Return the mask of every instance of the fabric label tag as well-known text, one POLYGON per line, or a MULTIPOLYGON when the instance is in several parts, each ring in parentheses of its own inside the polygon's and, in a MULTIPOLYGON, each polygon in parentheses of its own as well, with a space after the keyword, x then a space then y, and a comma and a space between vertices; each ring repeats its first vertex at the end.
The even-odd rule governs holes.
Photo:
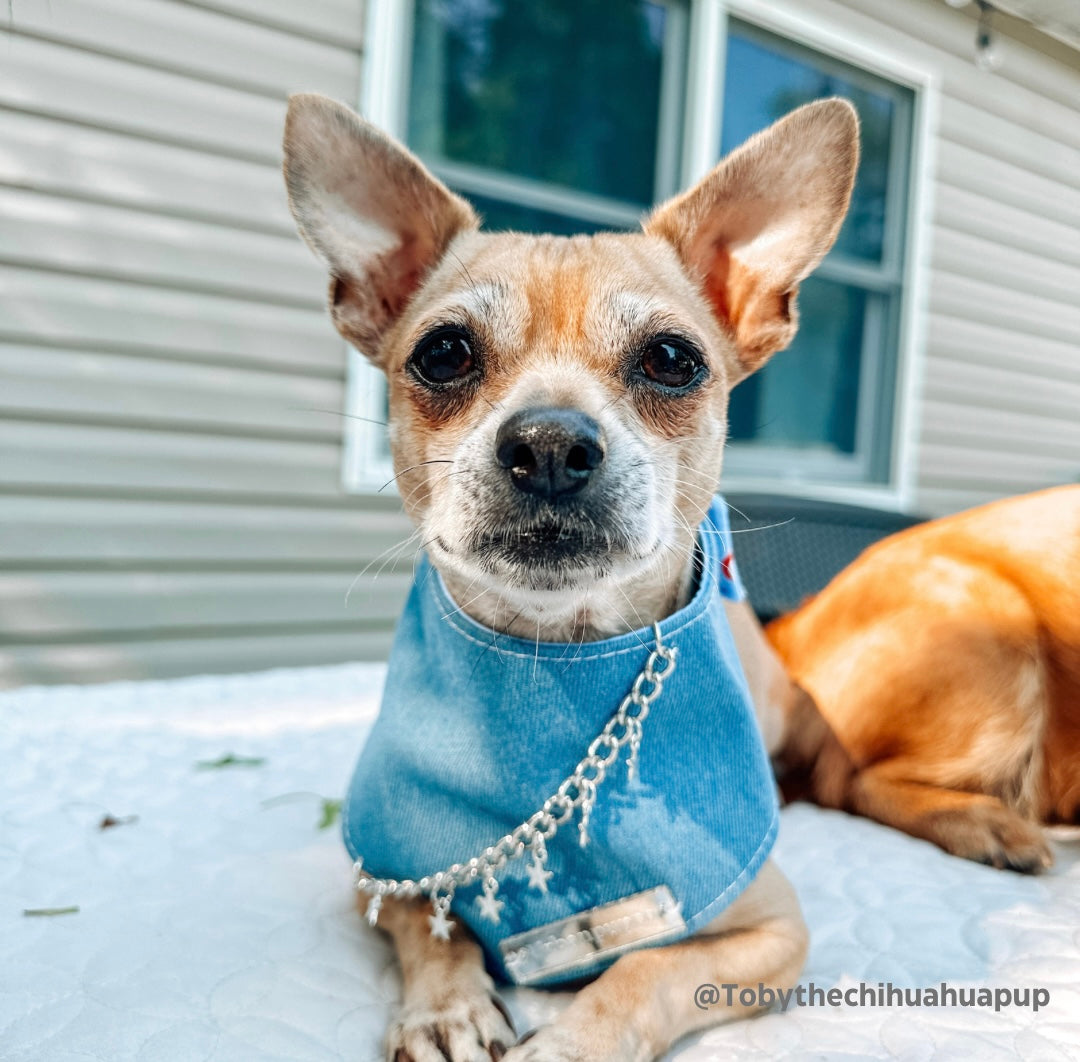
POLYGON ((597 959, 613 957, 643 944, 658 942, 669 937, 674 938, 687 932, 680 905, 676 902, 668 886, 662 885, 506 938, 499 945, 506 970, 515 984, 528 985, 558 974, 563 976, 591 966, 597 959))

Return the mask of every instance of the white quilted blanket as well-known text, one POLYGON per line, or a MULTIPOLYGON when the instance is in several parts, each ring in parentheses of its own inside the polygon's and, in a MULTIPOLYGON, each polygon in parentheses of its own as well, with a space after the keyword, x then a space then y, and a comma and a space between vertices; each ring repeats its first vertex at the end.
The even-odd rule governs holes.
MULTIPOLYGON (((321 798, 340 795, 377 704, 381 667, 354 665, 158 683, 28 689, 0 695, 0 1057, 7 1062, 327 1060, 380 1059, 380 1035, 397 995, 396 972, 385 942, 361 924, 351 904, 349 867, 335 827, 320 830, 321 798), (200 768, 226 754, 262 763, 200 768), (23 910, 71 908, 75 913, 26 915, 23 910)), ((686 1062, 714 1059, 1080 1059, 1080 849, 1059 843, 1055 870, 1032 879, 951 859, 932 847, 865 821, 798 805, 785 811, 776 857, 800 893, 814 941, 803 982, 826 988, 890 982, 900 987, 1045 989, 1050 1001, 1036 1013, 1032 1008, 803 1006, 711 1031, 682 1043, 671 1057, 686 1062)), ((523 990, 507 994, 520 1031, 546 1020, 565 1002, 561 996, 523 990)))

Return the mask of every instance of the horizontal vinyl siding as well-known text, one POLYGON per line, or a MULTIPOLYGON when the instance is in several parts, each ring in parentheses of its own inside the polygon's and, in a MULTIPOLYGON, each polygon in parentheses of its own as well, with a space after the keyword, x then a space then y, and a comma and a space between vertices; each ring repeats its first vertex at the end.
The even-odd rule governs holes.
POLYGON ((325 313, 312 302, 310 309, 259 301, 246 297, 190 290, 126 280, 68 274, 53 269, 0 266, 0 341, 61 345, 77 349, 93 348, 229 365, 315 372, 341 381, 344 359, 342 342, 330 328, 325 313))
POLYGON ((240 231, 225 224, 156 216, 115 206, 75 201, 60 195, 0 188, 0 216, 5 217, 5 239, 0 255, 2 264, 114 279, 126 283, 168 287, 321 311, 322 274, 308 249, 297 239, 285 240, 281 235, 240 231))
POLYGON ((168 0, 19 0, 12 10, 16 32, 25 37, 66 45, 143 67, 149 66, 205 81, 210 86, 231 86, 273 97, 295 88, 318 72, 324 92, 345 96, 356 90, 356 48, 312 41, 252 21, 221 17, 219 12, 168 0))
POLYGON ((170 572, 144 571, 10 572, 0 575, 0 596, 7 606, 0 620, 0 636, 8 643, 69 642, 79 637, 116 639, 135 636, 144 638, 167 632, 173 636, 238 629, 282 631, 301 626, 360 628, 380 622, 387 610, 396 606, 404 591, 408 573, 392 573, 346 598, 354 572, 347 568, 339 572, 170 572))
POLYGON ((355 102, 360 76, 361 0, 206 0, 19 0, 0 22, 0 565, 0 684, 132 678, 373 658, 385 655, 416 550, 395 498, 351 499, 339 489, 345 353, 324 312, 325 276, 297 236, 288 212, 280 172, 280 137, 288 92, 310 89, 355 102))
POLYGON ((291 236, 296 232, 281 190, 281 174, 274 165, 211 154, 202 149, 183 147, 94 127, 85 127, 39 115, 0 110, 0 181, 7 188, 28 188, 41 195, 56 194, 72 202, 111 204, 152 217, 175 217, 218 223, 238 232, 246 230, 278 236, 291 236))
MULTIPOLYGON (((380 513, 348 504, 318 509, 304 502, 267 504, 174 498, 104 497, 89 495, 9 495, 3 498, 6 518, 0 526, 0 550, 7 571, 37 570, 66 571, 138 570, 145 571, 339 571, 370 566, 373 580, 383 562, 398 556, 411 563, 416 542, 394 549, 408 536, 395 505, 380 513), (316 537, 318 550, 306 549, 305 538, 316 537)), ((351 579, 342 586, 342 601, 352 584, 351 579)), ((362 592, 367 584, 358 584, 353 593, 362 592)))
POLYGON ((362 5, 353 0, 287 0, 182 0, 190 6, 232 13, 240 18, 247 18, 259 24, 285 30, 290 33, 356 50, 361 47, 363 18, 362 5))
MULTIPOLYGON (((362 0, 15 0, 0 24, 0 684, 129 678, 374 658, 385 654, 417 545, 394 497, 348 497, 339 489, 345 356, 323 310, 325 279, 295 233, 280 180, 280 137, 287 93, 310 89, 355 102, 360 84, 362 0)), ((1003 67, 991 76, 973 67, 973 18, 930 0, 787 0, 797 17, 936 72, 939 88, 924 355, 919 375, 915 508, 937 514, 1080 476, 1080 120, 1080 64, 1075 53, 1006 18, 997 18, 1003 67)))
POLYGON ((926 323, 916 415, 919 426, 912 507, 928 514, 946 513, 1007 495, 1080 480, 1080 54, 1015 20, 995 14, 995 38, 1003 62, 994 74, 978 70, 972 61, 975 28, 974 5, 962 12, 931 0, 810 0, 798 6, 803 17, 826 24, 914 65, 934 72, 940 94, 935 142, 927 306, 920 307, 926 323))
POLYGON ((0 361, 4 366, 4 385, 0 395, 0 413, 21 419, 135 427, 159 431, 191 431, 296 439, 333 444, 340 438, 342 427, 335 407, 341 400, 338 380, 299 371, 293 373, 189 363, 117 353, 0 343, 0 361))

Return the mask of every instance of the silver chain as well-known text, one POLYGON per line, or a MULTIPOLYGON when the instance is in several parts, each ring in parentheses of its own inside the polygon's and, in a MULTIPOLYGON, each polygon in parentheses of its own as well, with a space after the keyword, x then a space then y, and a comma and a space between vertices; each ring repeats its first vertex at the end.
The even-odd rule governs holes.
POLYGON ((417 880, 374 877, 362 868, 362 857, 353 865, 357 891, 370 897, 366 913, 369 924, 375 926, 385 896, 408 899, 428 895, 434 913, 429 919, 433 936, 448 939, 453 923, 446 918, 455 889, 483 879, 483 893, 476 898, 483 916, 497 923, 502 902, 497 899, 498 884, 493 875, 507 863, 531 851, 533 862, 529 869, 530 886, 547 892, 546 845, 580 808, 579 843, 583 848, 588 842, 588 826, 599 788, 623 747, 629 745, 628 776, 635 779, 643 723, 675 668, 677 649, 663 645, 658 624, 653 624, 656 645, 620 706, 591 744, 582 760, 536 813, 479 855, 417 880))

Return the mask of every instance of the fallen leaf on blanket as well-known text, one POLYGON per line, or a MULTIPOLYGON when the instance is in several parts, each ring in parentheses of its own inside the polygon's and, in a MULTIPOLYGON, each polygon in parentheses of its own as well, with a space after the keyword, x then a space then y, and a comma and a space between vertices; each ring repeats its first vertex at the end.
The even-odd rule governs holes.
POLYGON ((80 909, 76 904, 72 906, 48 908, 24 909, 22 914, 26 917, 48 917, 65 915, 79 913, 80 909))
POLYGON ((267 760, 263 757, 238 756, 229 752, 215 760, 198 761, 196 765, 198 769, 216 769, 234 766, 255 767, 264 765, 267 760))
POLYGON ((114 827, 138 823, 139 815, 130 815, 118 817, 114 816, 110 813, 106 813, 99 823, 99 829, 103 831, 114 827))
POLYGON ((321 831, 330 827, 338 820, 342 807, 342 801, 337 799, 323 798, 321 802, 321 815, 318 827, 321 831))
POLYGON ((341 815, 342 801, 337 799, 321 797, 317 794, 309 791, 302 791, 284 794, 274 797, 265 799, 261 802, 263 807, 271 807, 279 804, 308 799, 317 799, 320 803, 320 818, 316 828, 322 830, 327 829, 335 823, 341 815))

